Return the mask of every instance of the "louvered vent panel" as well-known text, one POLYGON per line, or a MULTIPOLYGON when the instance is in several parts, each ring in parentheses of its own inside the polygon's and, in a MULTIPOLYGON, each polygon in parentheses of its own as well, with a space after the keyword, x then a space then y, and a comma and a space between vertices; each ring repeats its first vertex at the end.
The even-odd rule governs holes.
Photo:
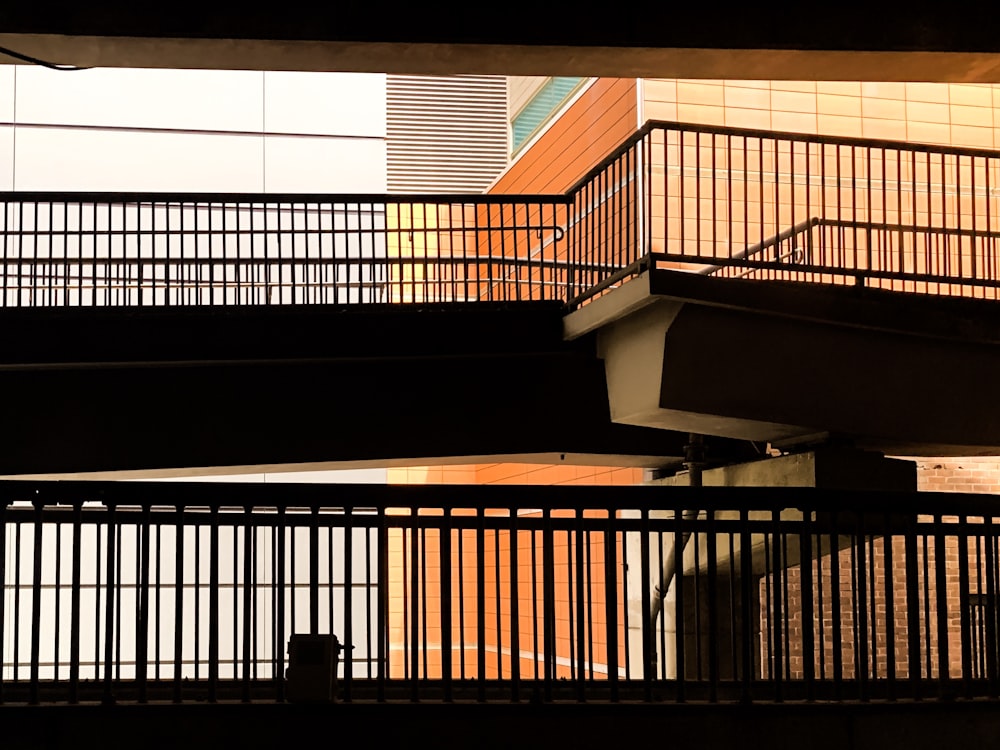
POLYGON ((388 75, 387 80, 387 137, 388 187, 390 192, 475 193, 484 191, 507 164, 507 130, 506 79, 502 76, 451 76, 445 77, 388 75))

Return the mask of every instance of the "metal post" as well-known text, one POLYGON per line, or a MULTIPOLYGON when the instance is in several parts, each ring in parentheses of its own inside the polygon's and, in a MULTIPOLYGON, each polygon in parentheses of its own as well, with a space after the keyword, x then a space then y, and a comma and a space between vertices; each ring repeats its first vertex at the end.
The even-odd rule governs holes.
POLYGON ((139 691, 139 702, 146 702, 147 698, 148 635, 149 621, 150 552, 150 505, 145 503, 142 510, 140 540, 140 571, 138 611, 136 639, 136 675, 139 691))
MULTIPOLYGON (((655 624, 663 608, 663 601, 674 578, 678 565, 678 555, 683 561, 683 553, 691 535, 690 532, 682 532, 663 561, 660 584, 654 585, 649 617, 651 633, 655 631, 655 624)), ((689 487, 701 487, 703 483, 703 471, 706 466, 704 436, 692 432, 685 448, 685 458, 684 465, 688 471, 689 487)), ((650 660, 647 665, 647 669, 655 671, 657 656, 655 648, 655 639, 651 639, 650 660)), ((699 515, 700 509, 685 509, 682 514, 682 521, 692 521, 699 515)), ((678 680, 682 679, 679 673, 678 680)))
POLYGON ((115 506, 112 502, 107 502, 107 530, 106 575, 105 585, 106 591, 104 677, 104 685, 102 701, 106 704, 110 704, 114 702, 112 689, 114 641, 119 635, 115 631, 115 620, 114 616, 116 595, 113 584, 115 578, 116 546, 116 529, 115 506))
MULTIPOLYGON (((77 703, 79 699, 80 653, 80 624, 81 604, 80 600, 81 586, 81 562, 82 502, 76 501, 74 505, 73 526, 72 561, 71 623, 70 658, 70 703, 77 703)), ((0 559, 2 556, 2 524, 0 524, 0 559)), ((2 591, 2 575, 0 575, 0 591, 2 591)), ((2 610, 0 610, 0 620, 2 620, 2 610)))
POLYGON ((41 625, 41 581, 43 530, 42 515, 44 502, 36 499, 34 503, 33 540, 33 570, 32 593, 31 635, 30 658, 30 696, 29 701, 32 705, 39 703, 39 669, 41 625))

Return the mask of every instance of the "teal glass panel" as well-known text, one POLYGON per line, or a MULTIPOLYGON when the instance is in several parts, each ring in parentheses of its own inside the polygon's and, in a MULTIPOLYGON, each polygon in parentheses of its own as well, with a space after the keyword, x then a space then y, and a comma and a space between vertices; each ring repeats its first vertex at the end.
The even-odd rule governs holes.
POLYGON ((513 120, 512 125, 512 151, 516 151, 522 145, 543 125, 577 88, 584 79, 580 77, 553 77, 535 95, 513 120))

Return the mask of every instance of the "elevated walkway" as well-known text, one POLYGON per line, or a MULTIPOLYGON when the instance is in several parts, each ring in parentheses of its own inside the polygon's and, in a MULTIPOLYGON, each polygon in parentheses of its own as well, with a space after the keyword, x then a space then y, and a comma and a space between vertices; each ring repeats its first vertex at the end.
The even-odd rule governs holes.
POLYGON ((979 197, 1000 165, 997 152, 650 121, 564 195, 329 195, 0 193, 0 386, 17 397, 6 408, 0 475, 266 467, 477 461, 484 457, 651 466, 679 464, 687 432, 712 435, 716 459, 741 459, 756 441, 795 445, 833 437, 896 454, 963 455, 1000 453, 1000 416, 988 396, 999 377, 1000 205, 979 197))
POLYGON ((0 560, 6 561, 0 635, 5 654, 0 686, 5 742, 13 746, 64 745, 76 736, 99 734, 105 746, 123 746, 148 730, 163 744, 274 746, 284 737, 369 733, 406 744, 402 731, 432 733, 441 747, 467 746, 470 733, 485 733, 482 746, 547 746, 557 739, 583 747, 606 746, 622 727, 714 746, 751 732, 760 746, 861 747, 873 726, 926 748, 948 722, 961 722, 963 739, 988 740, 998 731, 996 508, 995 497, 808 487, 658 487, 418 486, 17 481, 0 483, 0 560), (336 634, 353 648, 342 654, 335 705, 289 704, 287 644, 291 634, 336 634), (645 617, 661 566, 676 542, 686 547, 659 619, 645 617), (535 720, 548 722, 551 729, 535 734, 535 720))
MULTIPOLYGON (((562 337, 562 307, 554 302, 552 303, 300 307, 19 309, 0 311, 0 382, 10 394, 0 438, 0 474, 27 475, 114 472, 116 477, 181 475, 208 470, 266 470, 488 462, 501 456, 513 461, 635 466, 667 465, 681 461, 686 435, 613 423, 609 420, 604 373, 591 341, 565 342, 562 337)), ((721 440, 717 455, 738 459, 752 453, 749 445, 721 440)))

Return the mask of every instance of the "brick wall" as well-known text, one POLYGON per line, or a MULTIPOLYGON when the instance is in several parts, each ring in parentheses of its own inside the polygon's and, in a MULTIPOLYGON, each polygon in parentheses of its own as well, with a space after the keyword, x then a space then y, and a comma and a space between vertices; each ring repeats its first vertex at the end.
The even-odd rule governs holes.
MULTIPOLYGON (((940 540, 928 526, 916 540, 914 562, 909 566, 903 537, 868 536, 860 546, 856 538, 840 537, 841 548, 812 562, 812 603, 815 677, 830 679, 836 675, 836 658, 843 678, 852 679, 861 674, 869 677, 886 678, 892 665, 897 679, 910 676, 910 635, 917 637, 921 676, 936 678, 943 671, 952 678, 963 677, 963 629, 972 660, 972 674, 985 676, 985 626, 976 627, 976 599, 987 591, 987 564, 986 537, 975 536, 975 525, 983 519, 968 519, 972 529, 963 554, 957 534, 961 527, 945 516, 940 540), (962 596, 962 561, 965 565, 967 600, 962 596), (963 606, 970 621, 963 626, 963 606), (865 617, 861 618, 862 598, 865 617)), ((760 611, 760 638, 761 672, 766 677, 778 668, 787 678, 800 679, 804 676, 803 636, 809 626, 804 621, 800 566, 792 566, 777 574, 762 577, 758 585, 762 603, 778 586, 786 603, 776 614, 773 603, 760 611), (781 634, 782 665, 771 662, 777 632, 781 634)), ((931 522, 933 518, 920 516, 920 522, 931 522)))
POLYGON ((973 457, 969 458, 916 458, 917 466, 918 491, 986 493, 1000 493, 1000 457, 973 457))

